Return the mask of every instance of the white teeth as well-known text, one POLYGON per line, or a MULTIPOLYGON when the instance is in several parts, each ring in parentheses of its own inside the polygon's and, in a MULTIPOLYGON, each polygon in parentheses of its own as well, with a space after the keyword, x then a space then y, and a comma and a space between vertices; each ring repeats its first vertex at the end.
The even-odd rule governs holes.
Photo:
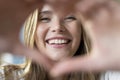
POLYGON ((51 44, 64 44, 68 42, 68 40, 60 39, 52 39, 54 40, 49 40, 48 43, 51 44))

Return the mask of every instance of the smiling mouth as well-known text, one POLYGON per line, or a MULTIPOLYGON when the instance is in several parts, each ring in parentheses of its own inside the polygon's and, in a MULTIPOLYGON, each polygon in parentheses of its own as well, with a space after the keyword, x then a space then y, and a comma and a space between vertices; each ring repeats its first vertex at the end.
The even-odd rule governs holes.
POLYGON ((57 45, 68 44, 72 41, 68 39, 52 39, 50 40, 46 40, 47 43, 51 45, 57 45))

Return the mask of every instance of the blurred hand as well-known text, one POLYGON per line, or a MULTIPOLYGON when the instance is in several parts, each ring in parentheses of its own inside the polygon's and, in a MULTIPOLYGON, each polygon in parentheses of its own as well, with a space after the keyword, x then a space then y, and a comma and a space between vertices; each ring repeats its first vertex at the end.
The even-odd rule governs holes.
MULTIPOLYGON (((114 1, 108 0, 89 0, 89 3, 88 0, 75 0, 69 1, 71 0, 47 0, 51 5, 59 10, 62 10, 66 12, 61 14, 61 15, 65 15, 67 12, 71 11, 75 11, 82 22, 83 25, 86 31, 90 37, 92 44, 92 49, 90 53, 89 52, 90 55, 85 56, 81 56, 74 58, 69 59, 65 61, 57 63, 58 64, 54 66, 52 61, 43 55, 39 54, 41 52, 39 52, 35 50, 29 49, 22 45, 19 40, 19 31, 26 18, 29 14, 31 12, 36 8, 39 7, 39 8, 43 5, 44 1, 42 0, 25 0, 13 0, 11 1, 3 0, 1 1, 0 2, 0 53, 5 52, 9 52, 29 57, 40 64, 43 64, 49 71, 52 67, 51 73, 52 75, 57 76, 67 73, 75 71, 93 71, 110 70, 108 69, 115 70, 120 70, 120 62, 119 64, 120 56, 120 48, 119 50, 120 44, 120 21, 120 15, 119 17, 120 9, 120 4, 114 1), (56 3, 60 2, 59 3, 59 4, 56 3)), ((41 53, 43 52, 42 50, 41 53)))
MULTIPOLYGON (((51 73, 52 76, 59 76, 68 73, 76 71, 83 71, 87 72, 91 71, 96 72, 94 71, 112 70, 120 70, 120 33, 120 14, 119 16, 120 10, 120 5, 118 2, 110 0, 80 0, 82 1, 78 0, 80 1, 76 3, 73 3, 77 5, 76 6, 77 14, 80 19, 81 20, 84 27, 87 33, 90 37, 90 39, 92 43, 92 49, 90 53, 86 53, 90 55, 88 55, 80 56, 65 60, 65 61, 57 63, 52 69, 50 73, 51 73)), ((69 3, 71 3, 69 0, 68 0, 68 4, 69 3)), ((65 6, 67 6, 66 4, 65 6)))
POLYGON ((19 40, 19 33, 21 28, 24 23, 25 20, 30 13, 34 10, 39 7, 40 9, 44 3, 44 0, 0 0, 0 53, 8 52, 19 55, 26 56, 41 64, 43 64, 45 67, 50 68, 52 63, 53 62, 49 62, 51 61, 43 55, 39 54, 41 53, 35 50, 29 49, 22 45, 19 40))

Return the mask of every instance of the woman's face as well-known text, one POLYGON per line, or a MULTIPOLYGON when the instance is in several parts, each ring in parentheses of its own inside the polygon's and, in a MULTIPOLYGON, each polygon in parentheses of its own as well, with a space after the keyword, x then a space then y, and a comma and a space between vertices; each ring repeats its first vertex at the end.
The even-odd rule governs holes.
POLYGON ((41 50, 46 52, 44 54, 49 57, 49 58, 53 60, 58 61, 62 60, 66 58, 74 55, 78 48, 80 43, 81 35, 81 28, 80 24, 77 19, 75 15, 71 13, 66 16, 62 17, 55 11, 50 6, 46 5, 45 5, 41 11, 39 13, 37 28, 36 32, 36 36, 35 38, 37 47, 40 51, 41 50))

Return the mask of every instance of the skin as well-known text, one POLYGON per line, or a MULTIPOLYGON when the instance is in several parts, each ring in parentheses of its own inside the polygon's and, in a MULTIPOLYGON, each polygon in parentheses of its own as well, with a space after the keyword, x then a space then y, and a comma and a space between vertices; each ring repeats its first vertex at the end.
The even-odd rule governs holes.
MULTIPOLYGON (((47 69, 50 68, 52 61, 48 59, 48 58, 41 54, 38 54, 41 53, 36 50, 30 49, 25 46, 20 42, 19 38, 19 34, 21 27, 24 23, 25 20, 31 12, 33 12, 37 7, 42 8, 42 6, 45 2, 45 0, 10 0, 12 1, 5 0, 1 0, 0 3, 0 53, 9 52, 16 55, 20 55, 25 56, 37 62, 38 63, 42 64, 43 62, 43 64, 45 67, 45 68, 47 67, 47 69), (49 66, 49 63, 48 65, 49 61, 51 61, 50 64, 49 66), (36 55, 32 54, 35 53, 36 55), (46 65, 47 63, 47 66, 46 65)), ((42 51, 41 52, 42 54, 42 51)))
MULTIPOLYGON (((92 43, 93 41, 92 47, 92 51, 89 53, 92 55, 86 56, 81 56, 76 58, 72 58, 63 62, 56 64, 53 68, 53 64, 52 67, 53 69, 50 68, 51 72, 52 75, 57 76, 67 73, 77 71, 93 71, 112 70, 120 70, 120 63, 119 65, 120 57, 120 34, 120 14, 119 16, 120 10, 120 3, 114 0, 89 0, 89 3, 88 0, 71 0, 73 1, 68 0, 46 0, 49 3, 56 9, 60 11, 60 10, 64 10, 65 14, 62 15, 64 15, 69 11, 73 11, 75 7, 69 8, 71 5, 78 6, 77 9, 79 13, 78 13, 82 23, 84 26, 86 31, 87 31, 91 38, 92 43), (62 6, 61 5, 66 7, 63 8, 58 8, 62 6), (66 3, 62 3, 65 1, 66 3), (113 23, 112 24, 112 25, 109 24, 113 23), (58 2, 58 1, 59 1, 59 5, 58 2)), ((8 2, 8 0, 0 0, 0 12, 2 12, 0 16, 0 52, 10 52, 17 53, 23 55, 25 55, 29 57, 40 64, 42 63, 48 66, 51 61, 42 56, 38 51, 34 50, 28 49, 21 44, 20 43, 18 39, 19 29, 20 31, 21 26, 26 18, 27 15, 37 7, 38 7, 38 4, 33 3, 30 3, 30 6, 28 6, 29 2, 24 1, 20 0, 13 0, 8 2), (16 16, 19 16, 21 17, 19 20, 16 16), (9 3, 9 5, 6 6, 6 3, 9 3), (15 17, 14 13, 16 13, 16 15, 15 17), (3 8, 7 8, 7 10, 5 9, 3 8), (9 25, 7 24, 8 22, 9 24, 9 25), (33 54, 37 53, 36 54, 36 55, 33 54), (7 31, 5 30, 8 29, 7 31), (17 33, 17 37, 16 35, 17 33)), ((41 1, 36 3, 40 3, 39 7, 41 5, 41 1)), ((28 1, 30 0, 26 0, 28 1)))
POLYGON ((81 26, 78 24, 80 24, 77 19, 75 15, 76 14, 67 14, 66 16, 62 17, 49 5, 45 5, 41 11, 39 16, 37 29, 36 32, 36 44, 40 52, 40 50, 41 50, 45 51, 45 55, 51 59, 55 61, 60 61, 65 59, 74 55, 78 48, 80 43, 81 35, 81 26), (65 44, 49 44, 48 42, 52 40, 57 40, 55 39, 69 40, 69 42, 65 44))
MULTIPOLYGON (((51 71, 51 75, 55 76, 59 76, 64 74, 77 71, 92 72, 97 72, 109 70, 120 70, 120 66, 119 62, 120 56, 120 48, 119 50, 120 44, 120 23, 120 14, 119 16, 120 10, 120 3, 116 1, 110 0, 91 0, 89 4, 87 0, 82 0, 84 1, 78 2, 79 3, 76 7, 78 16, 81 20, 85 30, 90 37, 92 44, 92 48, 91 52, 87 53, 91 55, 88 55, 80 56, 69 59, 63 62, 60 62, 55 65, 51 71), (71 67, 68 67, 69 66, 71 67)), ((65 6, 67 6, 66 4, 65 6)))

